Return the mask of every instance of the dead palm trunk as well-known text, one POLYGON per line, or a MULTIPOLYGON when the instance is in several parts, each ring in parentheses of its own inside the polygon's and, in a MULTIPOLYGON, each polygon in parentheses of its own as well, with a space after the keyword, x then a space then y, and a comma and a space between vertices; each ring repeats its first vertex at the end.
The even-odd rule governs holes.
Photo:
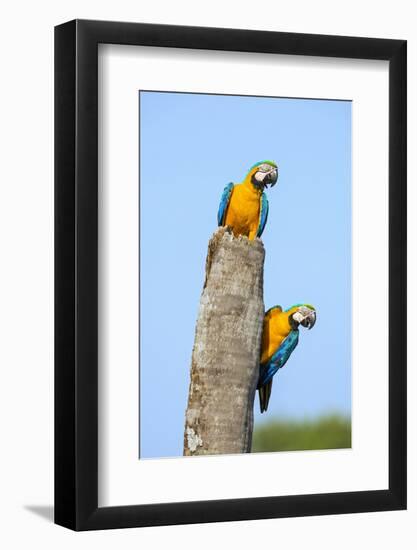
POLYGON ((249 241, 246 237, 235 238, 226 228, 221 227, 214 234, 209 243, 206 265, 206 278, 201 298, 192 357, 188 404, 186 412, 184 439, 184 455, 250 453, 253 427, 253 406, 259 370, 260 349, 264 311, 263 296, 263 281, 264 247, 260 240, 249 241))

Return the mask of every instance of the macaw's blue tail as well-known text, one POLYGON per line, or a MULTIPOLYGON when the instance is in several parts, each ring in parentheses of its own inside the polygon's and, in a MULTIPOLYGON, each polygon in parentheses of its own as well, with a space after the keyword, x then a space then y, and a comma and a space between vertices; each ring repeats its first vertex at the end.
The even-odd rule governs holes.
POLYGON ((272 387, 272 378, 271 380, 262 386, 258 388, 260 405, 260 409, 261 413, 266 412, 268 407, 269 400, 271 395, 272 387))

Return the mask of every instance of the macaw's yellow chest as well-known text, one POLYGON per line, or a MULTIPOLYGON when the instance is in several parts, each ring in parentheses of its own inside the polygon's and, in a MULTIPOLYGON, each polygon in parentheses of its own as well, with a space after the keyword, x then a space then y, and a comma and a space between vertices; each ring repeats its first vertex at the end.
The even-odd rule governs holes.
POLYGON ((263 329, 261 359, 261 364, 266 363, 278 349, 291 330, 287 313, 275 310, 265 317, 263 327, 263 329))
POLYGON ((239 184, 234 186, 227 211, 225 221, 225 225, 231 227, 235 236, 242 235, 246 236, 253 240, 256 236, 259 224, 260 212, 260 193, 244 184, 239 184))

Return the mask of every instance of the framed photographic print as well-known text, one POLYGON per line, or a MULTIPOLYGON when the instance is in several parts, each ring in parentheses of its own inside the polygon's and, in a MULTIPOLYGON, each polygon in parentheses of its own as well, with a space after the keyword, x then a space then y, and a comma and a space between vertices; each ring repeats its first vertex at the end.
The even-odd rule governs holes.
POLYGON ((76 20, 55 28, 55 321, 55 522, 75 530, 98 529, 405 509, 406 497, 406 41, 394 40, 76 20))

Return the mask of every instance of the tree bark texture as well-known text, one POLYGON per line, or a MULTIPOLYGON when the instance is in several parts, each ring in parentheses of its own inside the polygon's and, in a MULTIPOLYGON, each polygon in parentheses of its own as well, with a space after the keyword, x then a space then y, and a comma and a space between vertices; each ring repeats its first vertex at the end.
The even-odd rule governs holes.
POLYGON ((184 455, 202 455, 243 453, 251 451, 253 424, 253 406, 259 372, 259 362, 264 312, 263 293, 263 269, 265 253, 262 242, 258 239, 250 241, 245 237, 235 238, 227 228, 220 227, 213 235, 209 243, 206 264, 206 279, 201 297, 192 357, 188 404, 186 412, 184 439, 184 455))

